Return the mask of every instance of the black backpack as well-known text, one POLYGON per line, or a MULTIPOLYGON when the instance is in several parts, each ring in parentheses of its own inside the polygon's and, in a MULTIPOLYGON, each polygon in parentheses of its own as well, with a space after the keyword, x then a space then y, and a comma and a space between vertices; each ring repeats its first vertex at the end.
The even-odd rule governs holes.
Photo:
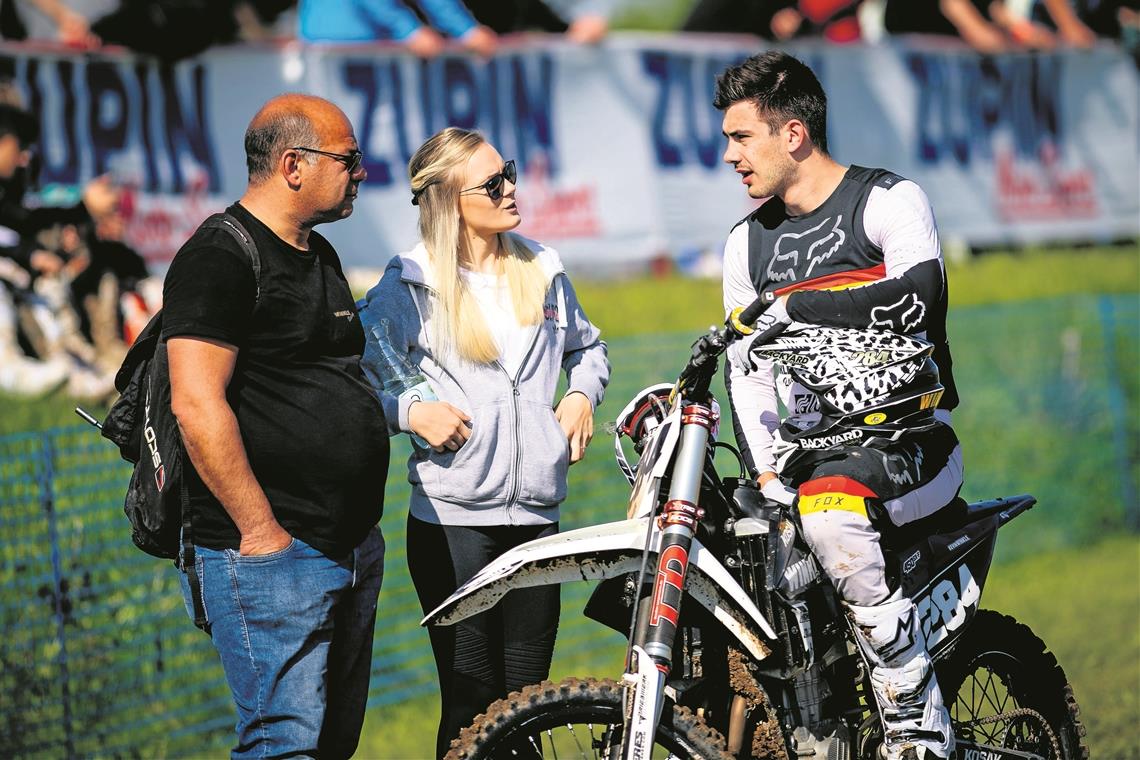
MULTIPOLYGON (((185 454, 176 420, 171 409, 171 392, 166 343, 161 338, 163 313, 159 311, 142 330, 127 354, 115 378, 115 386, 121 395, 110 409, 101 428, 102 435, 119 447, 122 458, 134 465, 124 503, 124 511, 131 525, 131 538, 139 549, 156 557, 178 561, 180 547, 182 555, 180 567, 188 575, 195 602, 195 624, 205 627, 205 614, 200 608, 199 580, 194 568, 190 507, 186 482, 183 473, 185 454)), ((257 285, 255 305, 260 296, 260 258, 249 234, 236 218, 225 212, 208 217, 198 229, 223 229, 233 235, 250 259, 257 285)))

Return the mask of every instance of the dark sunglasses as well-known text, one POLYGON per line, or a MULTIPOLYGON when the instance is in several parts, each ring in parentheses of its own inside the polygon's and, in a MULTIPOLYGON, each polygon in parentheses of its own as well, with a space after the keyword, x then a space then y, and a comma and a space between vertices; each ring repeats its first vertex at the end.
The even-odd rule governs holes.
POLYGON ((481 190, 486 192, 491 201, 496 202, 502 198, 502 192, 504 181, 515 183, 517 179, 517 172, 514 160, 509 160, 504 163, 502 170, 489 178, 483 183, 477 186, 462 190, 460 194, 481 190))
MULTIPOLYGON (((515 184, 517 179, 517 171, 514 159, 505 162, 502 170, 488 179, 480 185, 460 191, 461 194, 479 190, 485 191, 492 202, 496 202, 502 198, 502 189, 504 180, 515 184)), ((430 182, 417 190, 413 191, 412 205, 418 206, 421 195, 436 182, 430 182)))
POLYGON ((360 150, 353 150, 346 154, 342 154, 334 153, 302 146, 293 146, 292 150, 304 151, 323 155, 331 158, 343 164, 347 169, 350 175, 356 173, 362 164, 363 154, 360 150))

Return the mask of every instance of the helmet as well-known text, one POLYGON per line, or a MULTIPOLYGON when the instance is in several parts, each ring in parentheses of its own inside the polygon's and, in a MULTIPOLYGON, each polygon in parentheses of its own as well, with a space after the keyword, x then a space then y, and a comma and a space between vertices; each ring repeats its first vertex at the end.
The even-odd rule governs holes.
POLYGON ((630 483, 634 482, 636 467, 629 464, 621 444, 622 436, 630 438, 636 451, 640 452, 643 440, 650 433, 668 416, 671 408, 670 397, 675 387, 667 382, 647 387, 638 392, 628 404, 624 407, 615 420, 615 455, 621 470, 630 483))
MULTIPOLYGON (((632 485, 636 475, 636 464, 631 466, 628 462, 620 440, 626 436, 633 442, 635 451, 640 455, 646 436, 651 433, 666 419, 673 408, 672 404, 675 385, 667 383, 662 383, 647 387, 638 392, 619 414, 614 424, 615 440, 615 454, 619 467, 632 485)), ((710 396, 709 401, 713 414, 714 424, 710 431, 710 437, 715 439, 719 429, 720 407, 716 400, 710 396)))
POLYGON ((796 380, 816 393, 820 402, 820 418, 817 424, 803 428, 788 420, 775 431, 774 450, 781 473, 807 456, 847 445, 872 445, 898 439, 905 432, 924 429, 937 423, 932 415, 943 392, 936 365, 930 357, 934 345, 916 337, 875 330, 812 327, 783 335, 771 343, 751 350, 756 356, 772 360, 787 369, 796 380))
POLYGON ((670 398, 674 385, 666 383, 662 383, 647 387, 638 392, 619 414, 615 422, 615 432, 620 436, 627 436, 637 443, 666 417, 671 407, 670 398))

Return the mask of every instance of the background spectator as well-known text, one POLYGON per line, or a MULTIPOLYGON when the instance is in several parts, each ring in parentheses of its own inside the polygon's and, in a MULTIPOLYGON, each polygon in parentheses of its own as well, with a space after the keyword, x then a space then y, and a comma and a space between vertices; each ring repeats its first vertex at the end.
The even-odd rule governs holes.
POLYGON ((959 37, 969 45, 980 52, 996 52, 1019 48, 1051 48, 1057 44, 1057 37, 1047 26, 1016 14, 1003 0, 887 0, 884 15, 884 27, 892 34, 916 33, 959 37))
POLYGON ((551 33, 564 33, 569 40, 581 44, 595 44, 605 37, 609 28, 609 18, 612 13, 614 3, 606 0, 516 0, 512 2, 501 0, 466 0, 467 6, 478 20, 499 34, 532 31, 539 31, 551 33))
POLYGON ((699 0, 682 26, 682 31, 697 32, 744 32, 757 34, 767 39, 784 41, 796 37, 821 36, 832 42, 843 43, 856 41, 861 38, 858 10, 862 0, 699 0))
POLYGON ((11 39, 55 40, 67 45, 77 47, 94 47, 100 44, 99 39, 89 31, 92 20, 115 11, 121 0, 3 0, 8 7, 7 14, 14 19, 7 22, 13 26, 4 30, 4 36, 11 39))
POLYGON ((54 39, 66 45, 83 48, 95 48, 105 44, 119 45, 167 60, 177 60, 194 55, 216 44, 227 44, 243 39, 258 39, 268 36, 267 28, 285 10, 293 5, 296 0, 18 0, 4 0, 7 10, 0 8, 0 31, 10 39, 54 39))
POLYGON ((112 366, 100 370, 97 352, 81 332, 79 319, 72 307, 70 290, 72 279, 86 265, 77 255, 81 244, 76 225, 88 225, 115 212, 119 195, 103 177, 92 181, 82 190, 82 203, 62 208, 28 208, 23 199, 34 177, 28 168, 32 161, 32 149, 39 137, 39 126, 33 116, 10 102, 0 104, 0 255, 5 259, 0 312, 0 354, 17 369, 0 380, 0 387, 16 392, 37 393, 52 385, 48 378, 67 378, 69 392, 75 397, 100 399, 112 392, 112 366))
POLYGON ((424 23, 420 15, 401 0, 301 0, 298 13, 299 37, 307 42, 366 42, 380 40, 393 40, 401 43, 417 56, 432 57, 442 51, 445 41, 440 31, 479 55, 490 56, 495 52, 498 43, 495 34, 476 20, 460 0, 419 0, 419 11, 431 24, 424 23))
POLYGON ((1091 45, 1096 37, 1116 40, 1129 50, 1140 65, 1140 0, 1034 0, 1031 11, 1033 19, 1056 29, 1064 41, 1080 45, 1091 45))

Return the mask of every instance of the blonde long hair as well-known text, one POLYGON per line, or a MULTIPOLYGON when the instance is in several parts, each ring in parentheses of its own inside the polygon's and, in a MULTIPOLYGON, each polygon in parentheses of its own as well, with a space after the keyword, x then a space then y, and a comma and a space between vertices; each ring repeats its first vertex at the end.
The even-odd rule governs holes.
MULTIPOLYGON (((459 213, 459 197, 464 167, 472 155, 487 140, 477 132, 449 126, 429 138, 413 155, 408 166, 411 188, 419 206, 419 233, 428 253, 435 286, 436 318, 432 318, 432 338, 438 354, 443 354, 451 346, 461 358, 486 365, 499 359, 500 351, 476 302, 459 271, 461 260, 469 258, 459 213)), ((543 318, 543 302, 548 283, 545 273, 533 252, 514 234, 501 232, 499 260, 502 273, 506 276, 515 316, 520 325, 539 325, 543 318)))

